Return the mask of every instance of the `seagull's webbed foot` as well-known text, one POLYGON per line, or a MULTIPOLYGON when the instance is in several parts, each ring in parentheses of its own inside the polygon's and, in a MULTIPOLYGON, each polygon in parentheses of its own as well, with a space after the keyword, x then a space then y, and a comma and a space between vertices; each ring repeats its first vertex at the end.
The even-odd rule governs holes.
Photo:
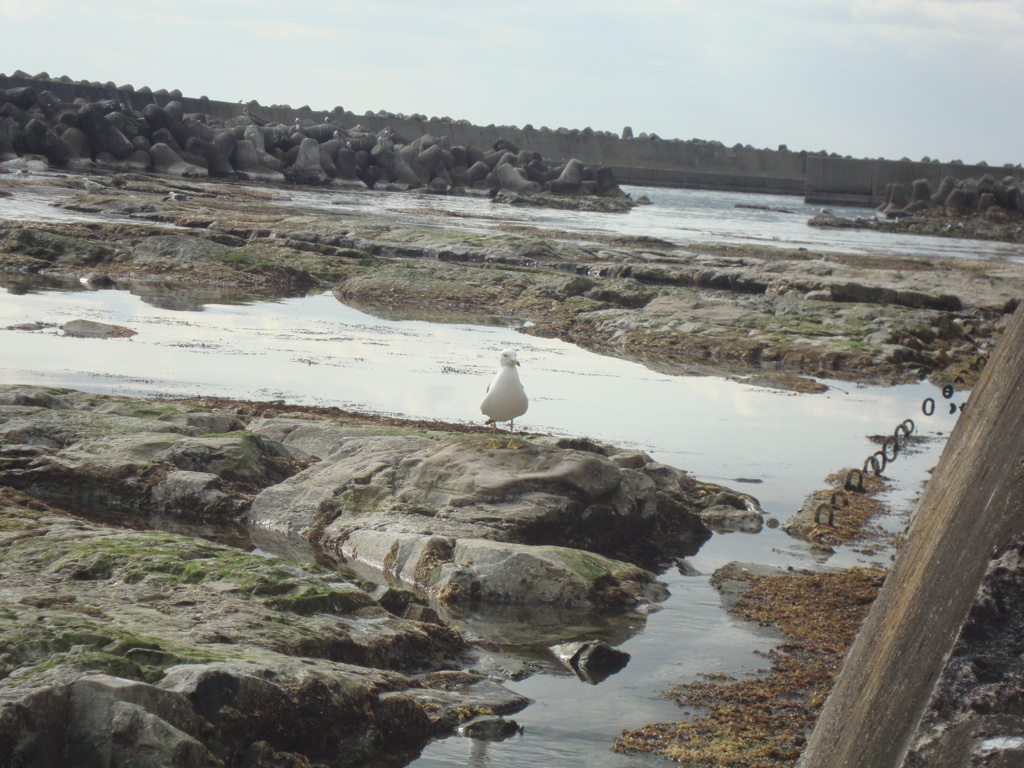
POLYGON ((510 449, 518 449, 523 447, 523 444, 518 442, 513 438, 506 447, 510 449))
POLYGON ((501 442, 495 437, 487 444, 487 449, 494 449, 503 447, 501 442))

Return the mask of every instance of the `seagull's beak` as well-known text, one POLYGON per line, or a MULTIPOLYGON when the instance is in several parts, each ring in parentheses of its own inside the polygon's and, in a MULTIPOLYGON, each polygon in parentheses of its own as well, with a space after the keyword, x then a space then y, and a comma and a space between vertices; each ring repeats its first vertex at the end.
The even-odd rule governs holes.
POLYGON ((517 360, 515 360, 513 361, 516 366, 520 366, 520 362, 517 360))

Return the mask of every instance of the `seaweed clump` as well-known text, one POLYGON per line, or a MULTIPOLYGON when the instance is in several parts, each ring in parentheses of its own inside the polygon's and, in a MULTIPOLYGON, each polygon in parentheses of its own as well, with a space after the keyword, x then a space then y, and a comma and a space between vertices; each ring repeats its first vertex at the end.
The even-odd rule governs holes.
POLYGON ((732 614, 782 632, 784 641, 766 654, 772 665, 763 675, 743 680, 719 676, 680 685, 666 693, 687 711, 687 721, 647 725, 635 730, 625 730, 611 748, 619 753, 640 752, 656 753, 694 768, 789 768, 795 764, 847 652, 884 579, 885 571, 873 568, 854 568, 836 572, 795 571, 749 578, 749 586, 729 609, 732 614))

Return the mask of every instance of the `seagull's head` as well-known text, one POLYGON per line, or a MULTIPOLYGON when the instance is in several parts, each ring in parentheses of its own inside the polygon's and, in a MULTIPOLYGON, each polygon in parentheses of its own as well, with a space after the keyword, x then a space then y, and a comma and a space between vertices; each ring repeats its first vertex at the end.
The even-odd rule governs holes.
POLYGON ((512 349, 506 349, 501 352, 499 359, 500 365, 505 366, 519 366, 520 364, 517 358, 517 351, 512 349))

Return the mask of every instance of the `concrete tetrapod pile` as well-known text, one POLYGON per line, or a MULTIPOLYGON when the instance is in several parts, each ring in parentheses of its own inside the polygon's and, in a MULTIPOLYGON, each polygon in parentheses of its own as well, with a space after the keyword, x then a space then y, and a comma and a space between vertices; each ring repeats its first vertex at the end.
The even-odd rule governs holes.
POLYGON ((81 97, 68 104, 49 91, 26 86, 0 90, 0 162, 35 156, 54 167, 80 170, 151 171, 186 178, 219 177, 245 180, 312 185, 397 185, 398 189, 425 187, 442 194, 453 188, 472 188, 532 195, 543 192, 561 195, 623 196, 610 168, 587 166, 577 159, 556 165, 546 162, 538 153, 521 149, 503 138, 484 148, 454 145, 450 137, 425 135, 409 140, 386 128, 376 132, 358 125, 348 128, 328 118, 325 122, 301 121, 288 125, 267 121, 247 108, 242 115, 221 121, 202 113, 185 113, 182 101, 171 101, 163 106, 153 103, 138 111, 115 99, 88 101, 81 97))

